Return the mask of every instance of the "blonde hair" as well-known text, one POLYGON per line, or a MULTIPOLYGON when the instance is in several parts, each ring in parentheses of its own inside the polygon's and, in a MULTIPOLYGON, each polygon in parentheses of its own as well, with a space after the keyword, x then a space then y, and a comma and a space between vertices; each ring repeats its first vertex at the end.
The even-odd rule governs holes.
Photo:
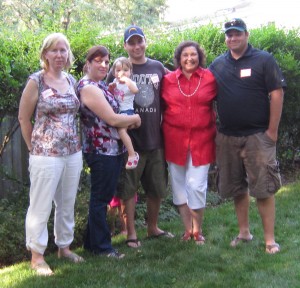
POLYGON ((124 57, 120 57, 116 59, 113 64, 111 70, 112 68, 112 72, 114 76, 115 70, 118 63, 119 63, 123 66, 124 65, 128 67, 130 70, 131 72, 131 74, 133 69, 132 64, 128 58, 124 57))
POLYGON ((68 54, 68 56, 66 64, 64 68, 67 69, 71 68, 71 67, 73 63, 74 57, 70 47, 70 44, 68 40, 64 34, 60 33, 53 33, 49 35, 44 39, 40 52, 40 62, 41 66, 44 70, 48 70, 49 68, 49 64, 46 58, 45 57, 46 52, 50 49, 60 41, 64 42, 67 48, 68 54))

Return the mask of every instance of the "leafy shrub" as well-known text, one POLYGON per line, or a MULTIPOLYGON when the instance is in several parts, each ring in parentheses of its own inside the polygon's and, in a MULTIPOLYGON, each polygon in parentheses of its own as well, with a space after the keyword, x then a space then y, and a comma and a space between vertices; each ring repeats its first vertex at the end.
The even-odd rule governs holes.
POLYGON ((279 65, 287 82, 287 88, 285 92, 282 116, 279 129, 278 154, 281 162, 283 166, 294 164, 300 145, 300 130, 299 126, 300 116, 300 108, 299 104, 300 100, 300 44, 299 29, 295 29, 289 30, 279 29, 274 25, 271 25, 251 30, 250 37, 250 42, 256 47, 267 51, 273 54, 279 65))
MULTIPOLYGON (((266 50, 274 55, 280 66, 286 79, 288 86, 285 96, 285 100, 281 122, 278 149, 281 162, 293 162, 300 147, 300 130, 298 125, 300 118, 300 108, 298 104, 300 100, 300 44, 299 29, 286 30, 277 28, 273 24, 250 30, 250 42, 255 47, 266 50)), ((27 31, 23 32, 10 33, 2 29, 0 33, 0 47, 1 51, 0 60, 0 114, 15 111, 16 115, 21 93, 29 74, 39 69, 38 55, 41 43, 48 32, 42 31, 36 34, 27 31)), ((208 66, 216 56, 226 51, 226 47, 224 43, 224 35, 217 26, 209 24, 200 27, 187 29, 175 28, 169 28, 164 26, 144 30, 147 37, 147 55, 162 62, 168 69, 173 70, 173 57, 176 46, 183 40, 193 40, 199 42, 206 52, 208 66)), ((123 48, 123 33, 118 33, 106 35, 100 33, 95 26, 88 29, 82 29, 68 30, 67 36, 70 40, 75 59, 74 67, 71 71, 78 80, 82 75, 82 70, 85 60, 86 51, 93 45, 102 45, 107 46, 111 53, 111 60, 126 54, 123 48)))
POLYGON ((28 200, 24 191, 16 195, 12 195, 9 199, 0 199, 0 238, 2 243, 0 246, 0 267, 5 264, 8 264, 20 261, 26 258, 25 242, 24 237, 25 232, 24 223, 26 212, 27 211, 23 208, 28 204, 28 200))

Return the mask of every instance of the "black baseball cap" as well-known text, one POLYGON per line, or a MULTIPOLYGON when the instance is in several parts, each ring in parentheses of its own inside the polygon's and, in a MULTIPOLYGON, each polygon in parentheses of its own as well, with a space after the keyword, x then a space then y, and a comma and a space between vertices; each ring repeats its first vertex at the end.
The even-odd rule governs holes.
POLYGON ((134 25, 130 25, 132 26, 127 27, 124 33, 124 42, 127 42, 132 36, 137 35, 143 38, 145 38, 145 36, 142 29, 139 27, 134 25))
POLYGON ((237 30, 243 32, 243 31, 247 31, 247 27, 245 23, 242 19, 238 18, 234 18, 224 24, 224 32, 226 33, 230 30, 237 30))

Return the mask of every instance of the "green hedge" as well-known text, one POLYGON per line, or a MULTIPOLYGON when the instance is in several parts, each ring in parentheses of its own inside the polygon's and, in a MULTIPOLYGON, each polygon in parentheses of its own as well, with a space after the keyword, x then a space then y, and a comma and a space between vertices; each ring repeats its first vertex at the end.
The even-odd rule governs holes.
MULTIPOLYGON (((299 29, 286 30, 276 28, 273 24, 250 30, 250 41, 255 47, 266 50, 275 56, 283 72, 288 84, 288 88, 285 95, 285 101, 280 130, 278 148, 281 161, 285 163, 293 160, 299 155, 300 139, 299 123, 300 117, 300 107, 299 103, 300 97, 300 44, 299 29)), ((27 32, 6 33, 2 31, 0 35, 0 48, 1 52, 0 59, 0 110, 1 116, 9 111, 17 112, 19 99, 29 74, 39 69, 38 55, 41 42, 46 35, 42 32, 35 34, 27 32)), ((182 30, 178 28, 173 29, 161 27, 145 31, 148 45, 147 56, 159 60, 169 69, 173 69, 173 55, 175 47, 183 40, 193 40, 199 42, 206 52, 208 65, 217 56, 225 51, 224 35, 218 27, 210 24, 196 28, 182 30)), ((100 44, 108 47, 111 53, 112 60, 119 56, 126 54, 123 48, 123 42, 122 33, 111 34, 104 36, 99 35, 98 29, 92 28, 87 31, 69 31, 67 35, 70 41, 76 60, 71 72, 78 78, 82 76, 82 69, 86 52, 92 45, 100 44)))

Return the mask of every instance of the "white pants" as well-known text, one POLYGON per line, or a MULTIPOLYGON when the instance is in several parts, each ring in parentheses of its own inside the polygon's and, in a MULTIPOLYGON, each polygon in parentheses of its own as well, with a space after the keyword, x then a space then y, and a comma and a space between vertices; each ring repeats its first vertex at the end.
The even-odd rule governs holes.
POLYGON ((30 193, 30 204, 27 212, 26 221, 26 245, 27 249, 43 254, 47 246, 48 240, 48 235, 47 224, 52 208, 52 201, 55 205, 54 224, 54 228, 55 242, 58 247, 63 248, 67 247, 72 243, 74 236, 74 206, 81 172, 83 164, 81 151, 71 155, 59 157, 51 157, 30 155, 29 162, 30 182, 31 180, 30 193))
POLYGON ((196 167, 192 165, 192 161, 190 153, 188 153, 188 158, 185 166, 180 166, 171 162, 168 162, 171 181, 172 190, 173 196, 173 203, 176 205, 180 205, 187 204, 189 208, 194 210, 204 208, 206 205, 206 196, 207 186, 208 172, 210 164, 205 165, 196 167))

